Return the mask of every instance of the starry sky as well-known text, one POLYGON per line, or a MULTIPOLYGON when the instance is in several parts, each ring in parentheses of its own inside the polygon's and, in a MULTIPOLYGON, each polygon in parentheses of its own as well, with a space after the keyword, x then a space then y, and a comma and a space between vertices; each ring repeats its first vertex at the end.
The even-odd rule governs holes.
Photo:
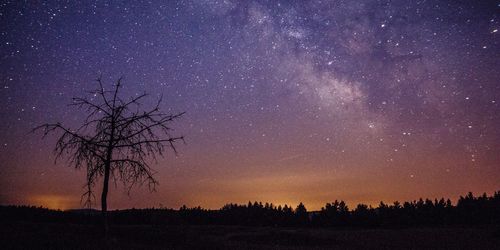
POLYGON ((120 76, 124 76, 123 97, 135 96, 145 91, 151 94, 143 106, 152 106, 162 93, 164 98, 162 109, 171 113, 186 111, 185 116, 174 124, 174 134, 186 136, 186 144, 178 144, 178 156, 170 152, 154 166, 159 185, 153 194, 145 186, 132 190, 129 197, 120 182, 111 188, 109 206, 115 208, 163 206, 177 208, 182 205, 218 208, 229 202, 242 203, 254 200, 293 205, 304 202, 308 209, 316 209, 336 199, 344 199, 351 207, 359 202, 376 205, 379 201, 412 200, 422 197, 447 197, 455 199, 469 191, 490 193, 500 188, 500 32, 500 1, 441 1, 389 0, 341 1, 186 0, 182 1, 82 1, 1 1, 0 13, 0 204, 29 204, 64 209, 81 207, 80 196, 84 191, 85 171, 76 171, 62 162, 54 163, 53 147, 57 137, 42 138, 29 130, 40 124, 59 121, 70 128, 77 126, 86 112, 68 106, 72 97, 82 96, 96 87, 95 79, 102 74, 105 84, 110 87, 120 76))

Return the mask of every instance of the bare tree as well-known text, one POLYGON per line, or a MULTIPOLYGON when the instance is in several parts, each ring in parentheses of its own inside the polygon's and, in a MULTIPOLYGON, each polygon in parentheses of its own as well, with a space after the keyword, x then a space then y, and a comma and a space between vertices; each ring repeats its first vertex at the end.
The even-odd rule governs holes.
POLYGON ((156 160, 157 155, 162 156, 166 148, 170 148, 176 153, 175 143, 184 137, 172 137, 169 124, 185 113, 167 114, 160 111, 161 97, 153 108, 145 111, 141 109, 141 101, 147 94, 137 96, 125 101, 119 95, 122 79, 119 79, 112 90, 105 90, 101 77, 96 80, 99 86, 97 90, 91 91, 92 98, 80 97, 73 98, 73 105, 85 110, 88 114, 80 127, 76 129, 70 129, 59 123, 38 125, 34 130, 43 130, 43 138, 55 131, 62 133, 56 143, 54 151, 56 159, 67 158, 69 165, 78 169, 85 168, 87 173, 86 178, 86 192, 81 196, 90 207, 94 196, 94 187, 97 181, 102 177, 101 205, 105 235, 108 235, 107 203, 108 191, 110 176, 114 181, 121 180, 128 191, 136 184, 142 185, 146 182, 152 192, 158 183, 154 176, 154 171, 148 162, 152 159, 156 160))

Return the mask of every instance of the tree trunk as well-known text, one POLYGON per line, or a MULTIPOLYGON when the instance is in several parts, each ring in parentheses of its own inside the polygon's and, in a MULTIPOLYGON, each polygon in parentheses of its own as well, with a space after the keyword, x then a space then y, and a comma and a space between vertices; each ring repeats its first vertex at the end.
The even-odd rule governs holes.
MULTIPOLYGON (((113 153, 113 143, 114 137, 115 125, 114 118, 111 123, 111 133, 109 143, 107 149, 107 154, 106 159, 104 163, 105 164, 103 185, 103 189, 101 197, 101 204, 103 219, 104 235, 106 240, 108 239, 109 229, 107 210, 107 198, 109 182, 111 164, 113 153)), ((113 103, 113 108, 114 106, 114 101, 113 103)), ((114 117, 114 112, 113 115, 114 117)))
POLYGON ((109 229, 107 211, 107 199, 108 189, 110 170, 110 162, 106 162, 105 167, 105 169, 103 187, 101 198, 101 208, 103 219, 103 223, 104 235, 107 240, 109 229))

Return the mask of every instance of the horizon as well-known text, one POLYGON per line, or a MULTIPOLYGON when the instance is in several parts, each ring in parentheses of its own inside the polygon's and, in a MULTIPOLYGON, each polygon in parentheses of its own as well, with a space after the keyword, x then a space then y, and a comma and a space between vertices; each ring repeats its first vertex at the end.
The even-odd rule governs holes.
MULTIPOLYGON (((133 187, 129 195, 119 179, 110 185, 109 209, 128 208, 198 206, 217 209, 229 202, 241 204, 258 201, 296 206, 302 201, 308 209, 315 210, 336 199, 343 200, 351 207, 360 203, 377 206, 379 202, 412 201, 421 198, 448 198, 455 203, 461 194, 491 194, 500 188, 500 59, 497 55, 500 50, 500 5, 494 1, 450 2, 432 3, 406 0, 384 3, 376 0, 352 1, 311 1, 305 6, 302 1, 187 0, 156 4, 128 1, 112 4, 99 1, 93 4, 44 2, 40 3, 11 2, 0 4, 2 23, 0 30, 0 152, 0 204, 33 204, 62 209, 83 206, 80 198, 85 191, 86 169, 76 170, 62 159, 56 162, 53 152, 57 134, 41 140, 41 133, 28 133, 39 124, 60 122, 71 129, 79 128, 87 112, 70 105, 73 97, 96 98, 87 92, 96 88, 95 79, 102 75, 105 89, 111 89, 119 77, 124 76, 121 96, 124 100, 149 92, 141 108, 149 109, 163 96, 161 111, 171 114, 186 112, 181 118, 170 124, 175 136, 185 136, 186 143, 175 144, 179 154, 166 150, 163 158, 148 159, 159 185, 156 192, 149 192, 147 185, 133 187)), ((95 187, 95 208, 100 205, 101 177, 95 187)))
MULTIPOLYGON (((396 201, 402 204, 405 202, 416 202, 421 199, 425 201, 428 199, 432 201, 444 199, 445 201, 450 200, 452 205, 455 207, 460 197, 465 197, 468 193, 462 194, 455 198, 449 197, 421 197, 410 200, 398 200, 386 201, 382 200, 377 203, 349 203, 340 199, 334 199, 330 201, 325 201, 321 206, 312 208, 308 206, 308 204, 303 202, 289 203, 276 203, 267 201, 249 201, 241 203, 227 202, 220 206, 205 207, 200 205, 196 205, 188 206, 185 204, 175 207, 166 206, 160 202, 157 206, 131 207, 125 207, 115 208, 111 207, 110 210, 146 209, 172 209, 177 211, 184 206, 188 208, 195 208, 199 207, 203 209, 212 210, 220 210, 226 205, 234 204, 235 205, 246 205, 250 202, 254 204, 255 202, 265 204, 271 204, 275 207, 281 206, 282 207, 287 206, 294 209, 301 203, 304 205, 309 212, 321 211, 327 203, 335 202, 336 200, 345 202, 349 210, 353 210, 359 205, 363 204, 376 209, 380 204, 382 202, 387 205, 393 205, 396 201)), ((46 203, 24 204, 0 204, 0 206, 16 206, 39 207, 56 210, 66 211, 88 209, 100 211, 99 204, 94 204, 91 208, 82 206, 78 207, 73 207, 62 205, 60 201, 57 198, 53 197, 47 199, 46 203)), ((484 192, 476 194, 470 191, 476 198, 485 194, 489 197, 500 191, 495 191, 491 193, 484 192)))

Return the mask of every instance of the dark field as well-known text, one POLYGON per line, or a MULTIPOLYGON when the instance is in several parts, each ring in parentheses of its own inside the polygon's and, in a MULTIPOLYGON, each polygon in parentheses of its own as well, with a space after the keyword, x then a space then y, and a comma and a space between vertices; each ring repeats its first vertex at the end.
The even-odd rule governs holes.
POLYGON ((447 228, 383 229, 346 229, 342 230, 326 229, 291 228, 255 227, 223 226, 169 226, 161 225, 157 226, 145 225, 115 226, 111 228, 110 239, 106 242, 100 233, 102 229, 97 226, 61 223, 43 223, 13 222, 2 225, 0 233, 1 243, 1 249, 150 249, 500 249, 500 231, 498 227, 485 227, 463 228, 459 227, 447 228))

